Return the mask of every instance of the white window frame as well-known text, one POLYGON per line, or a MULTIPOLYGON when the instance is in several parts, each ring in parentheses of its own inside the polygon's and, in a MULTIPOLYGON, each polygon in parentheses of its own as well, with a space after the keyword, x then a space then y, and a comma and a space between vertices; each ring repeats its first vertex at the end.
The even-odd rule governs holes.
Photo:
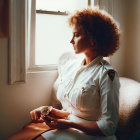
POLYGON ((25 82, 26 80, 26 56, 27 38, 27 5, 27 0, 11 0, 10 3, 10 35, 9 40, 8 57, 8 70, 9 68, 8 75, 8 82, 9 84, 13 84, 19 82, 25 82))

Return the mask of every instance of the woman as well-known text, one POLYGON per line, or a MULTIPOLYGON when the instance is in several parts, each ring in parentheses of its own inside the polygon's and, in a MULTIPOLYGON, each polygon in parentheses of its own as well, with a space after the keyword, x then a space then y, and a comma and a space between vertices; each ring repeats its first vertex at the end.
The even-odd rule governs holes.
POLYGON ((74 50, 76 54, 83 53, 85 57, 83 60, 79 59, 75 59, 66 63, 66 64, 58 67, 59 75, 57 82, 59 83, 57 93, 57 99, 62 103, 63 110, 60 110, 53 108, 50 109, 51 115, 41 115, 41 109, 45 107, 38 108, 34 110, 30 113, 32 120, 41 120, 47 122, 45 123, 54 129, 44 133, 36 139, 59 140, 99 140, 114 140, 116 139, 114 135, 117 126, 118 118, 118 111, 119 103, 118 99, 119 93, 119 78, 117 73, 108 62, 107 62, 102 58, 112 55, 118 49, 119 45, 119 30, 115 22, 112 17, 103 11, 96 9, 85 9, 81 11, 76 11, 76 13, 69 18, 69 24, 73 29, 73 36, 70 42, 73 46, 74 50))

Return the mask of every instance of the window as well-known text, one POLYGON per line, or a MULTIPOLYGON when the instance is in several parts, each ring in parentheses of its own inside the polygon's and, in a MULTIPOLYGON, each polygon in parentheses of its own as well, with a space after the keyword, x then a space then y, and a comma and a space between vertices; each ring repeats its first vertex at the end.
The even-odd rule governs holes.
POLYGON ((36 13, 34 19, 35 23, 34 27, 35 27, 35 36, 32 32, 31 34, 32 34, 31 38, 35 37, 35 44, 34 42, 31 46, 30 55, 31 60, 30 63, 30 67, 35 68, 39 67, 40 71, 42 67, 44 71, 44 67, 52 66, 57 63, 57 61, 61 54, 67 51, 71 51, 73 50, 71 45, 70 42, 72 35, 71 27, 70 29, 68 26, 68 21, 67 23, 69 13, 73 12, 74 10, 86 8, 89 6, 94 5, 93 2, 95 1, 91 0, 68 0, 70 1, 64 0, 36 0, 35 7, 37 8, 35 9, 36 13))
MULTIPOLYGON (((10 3, 10 32, 8 52, 9 63, 8 64, 9 69, 8 74, 8 80, 9 84, 13 84, 19 82, 25 82, 26 80, 26 76, 27 70, 29 70, 28 72, 35 70, 35 71, 46 70, 52 70, 56 69, 56 65, 52 65, 52 64, 56 64, 57 59, 61 53, 61 52, 65 51, 69 51, 70 47, 69 48, 70 44, 69 42, 71 38, 71 36, 69 40, 70 33, 71 35, 70 29, 67 28, 66 17, 67 19, 67 13, 79 8, 85 8, 88 6, 92 7, 95 3, 95 5, 101 7, 104 5, 108 8, 108 12, 113 6, 116 7, 116 11, 113 13, 117 13, 116 1, 111 1, 111 4, 105 1, 95 0, 59 0, 59 4, 57 0, 11 0, 10 3), (47 45, 50 39, 51 41, 52 42, 56 42, 55 38, 54 38, 54 34, 58 33, 56 37, 60 38, 59 35, 64 35, 60 33, 62 32, 58 30, 59 28, 56 29, 57 31, 54 32, 54 28, 57 24, 51 24, 52 32, 51 31, 49 35, 49 30, 46 31, 44 36, 52 36, 53 38, 49 39, 45 38, 43 39, 45 39, 47 43, 46 44, 44 48, 47 49, 47 50, 44 57, 39 49, 41 49, 40 45, 37 46, 37 42, 40 43, 37 40, 37 35, 42 38, 43 38, 43 35, 44 31, 40 32, 40 36, 37 32, 37 27, 36 24, 40 22, 35 20, 37 19, 41 21, 38 16, 43 17, 43 20, 48 20, 49 16, 51 21, 55 20, 55 22, 57 21, 66 25, 63 29, 69 29, 65 31, 65 36, 63 36, 62 40, 67 40, 66 44, 62 41, 63 43, 62 48, 58 47, 58 44, 53 46, 52 44, 51 47, 55 50, 51 52, 49 49, 49 45, 47 45), (41 59, 46 59, 44 62, 40 60, 38 60, 41 59), (48 51, 51 56, 47 55, 48 51), (57 19, 59 19, 63 20, 61 22, 57 19), (67 35, 66 32, 70 32, 67 35), (56 55, 54 52, 57 51, 56 55), (58 53, 58 56, 54 56, 57 55, 58 53), (64 5, 61 4, 63 3, 64 5)), ((44 26, 43 30, 46 27, 46 23, 44 26)), ((61 42, 60 40, 56 43, 61 42)))

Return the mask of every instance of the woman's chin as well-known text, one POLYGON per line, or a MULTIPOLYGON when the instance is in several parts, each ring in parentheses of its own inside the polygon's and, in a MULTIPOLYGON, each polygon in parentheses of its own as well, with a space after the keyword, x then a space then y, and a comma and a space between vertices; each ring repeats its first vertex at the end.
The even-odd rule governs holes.
POLYGON ((75 52, 75 54, 79 54, 79 52, 75 52))
POLYGON ((75 54, 79 54, 80 52, 79 51, 74 49, 75 54))
POLYGON ((78 51, 74 51, 76 55, 77 54, 81 54, 83 52, 78 51))

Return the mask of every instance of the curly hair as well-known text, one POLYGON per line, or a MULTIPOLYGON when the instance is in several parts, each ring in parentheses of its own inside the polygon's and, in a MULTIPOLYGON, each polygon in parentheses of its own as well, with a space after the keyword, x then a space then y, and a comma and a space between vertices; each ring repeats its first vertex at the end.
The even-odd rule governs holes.
POLYGON ((86 33, 95 41, 95 46, 94 44, 95 50, 99 55, 106 57, 110 55, 113 55, 119 47, 120 39, 120 32, 116 22, 115 21, 108 13, 102 10, 96 9, 98 8, 92 9, 88 8, 80 11, 76 11, 74 14, 69 17, 69 21, 68 21, 70 26, 77 26, 79 27, 86 33))

